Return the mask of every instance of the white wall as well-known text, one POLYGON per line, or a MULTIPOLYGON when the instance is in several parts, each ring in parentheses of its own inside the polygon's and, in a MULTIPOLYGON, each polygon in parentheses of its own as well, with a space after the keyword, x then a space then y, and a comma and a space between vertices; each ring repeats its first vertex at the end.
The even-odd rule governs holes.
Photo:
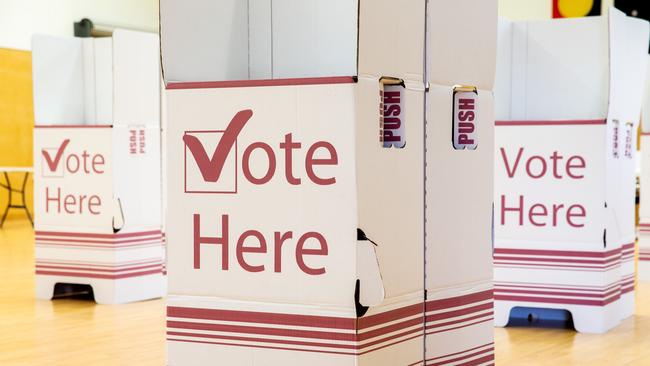
POLYGON ((9 48, 29 50, 32 34, 37 33, 55 35, 73 35, 73 23, 83 18, 90 18, 94 23, 126 27, 157 32, 158 28, 158 0, 0 0, 0 48, 9 48))

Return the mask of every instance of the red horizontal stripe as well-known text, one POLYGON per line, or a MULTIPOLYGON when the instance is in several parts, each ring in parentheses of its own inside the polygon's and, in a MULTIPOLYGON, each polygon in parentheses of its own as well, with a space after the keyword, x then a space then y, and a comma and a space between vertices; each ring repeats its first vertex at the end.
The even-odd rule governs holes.
POLYGON ((599 259, 595 260, 583 259, 576 260, 576 259, 549 258, 523 257, 503 256, 495 255, 494 260, 506 261, 539 262, 563 263, 586 264, 599 264, 603 265, 613 263, 619 261, 619 258, 613 257, 609 259, 599 259))
POLYGON ((383 343, 396 339, 415 334, 415 335, 402 340, 385 345, 380 347, 365 351, 359 354, 365 354, 397 344, 413 339, 424 336, 423 330, 425 329, 423 327, 419 327, 415 329, 397 334, 387 337, 375 340, 375 341, 358 346, 358 349, 361 350, 383 343))
POLYGON ((164 265, 160 258, 155 260, 144 261, 138 262, 134 262, 122 264, 100 264, 89 262, 60 262, 40 260, 36 261, 36 266, 62 266, 81 267, 85 267, 105 269, 118 269, 131 268, 139 266, 152 265, 164 265))
POLYGON ((386 323, 397 320, 402 319, 420 314, 423 315, 424 307, 424 303, 416 304, 385 312, 364 317, 358 319, 358 329, 363 329, 386 323))
POLYGON ((507 290, 511 288, 538 289, 563 290, 587 292, 597 292, 599 293, 606 292, 612 289, 619 287, 619 283, 615 283, 607 287, 598 289, 594 288, 576 287, 553 287, 549 286, 529 285, 500 284, 495 284, 495 291, 502 290, 507 290))
POLYGON ((634 292, 635 288, 635 286, 633 285, 630 287, 624 287, 621 292, 623 293, 621 294, 626 294, 632 292, 634 292))
POLYGON ((356 318, 351 318, 287 314, 258 312, 227 310, 178 307, 167 306, 167 317, 186 318, 220 321, 232 321, 252 323, 260 323, 278 325, 299 326, 338 329, 352 330, 356 329, 356 318))
POLYGON ((37 271, 40 270, 48 270, 81 271, 88 271, 108 273, 119 273, 123 272, 153 268, 157 267, 162 268, 161 262, 156 264, 131 267, 127 267, 111 269, 94 267, 90 266, 64 266, 42 265, 37 264, 36 267, 37 271))
MULTIPOLYGON (((478 314, 473 316, 446 322, 426 325, 425 330, 435 329, 442 328, 467 322, 488 317, 493 318, 493 311, 482 314, 478 314)), ((456 329, 455 327, 451 329, 456 329)), ((445 331, 447 330, 442 330, 445 331)))
MULTIPOLYGON (((493 346, 491 347, 486 349, 486 351, 493 351, 494 349, 493 344, 494 346, 494 342, 493 342, 491 343, 490 343, 479 346, 462 351, 432 358, 426 359, 427 362, 432 361, 440 360, 441 359, 450 357, 473 351, 478 349, 490 346, 493 346)), ((444 361, 447 362, 449 361, 444 361)), ((408 365, 411 366, 413 365, 408 365)))
POLYGON ((353 344, 342 344, 318 342, 301 341, 282 339, 274 339, 254 337, 236 336, 231 336, 212 334, 170 331, 166 332, 168 336, 173 336, 192 337, 238 341, 268 343, 272 343, 288 345, 330 348, 334 348, 356 350, 357 346, 353 344))
POLYGON ((604 258, 620 254, 622 248, 619 248, 605 252, 577 251, 548 250, 523 249, 505 248, 496 248, 494 252, 496 254, 534 255, 543 256, 560 256, 575 257, 604 258))
POLYGON ((352 352, 322 351, 323 350, 314 350, 295 348, 281 347, 263 346, 257 345, 235 344, 220 342, 200 341, 194 340, 190 340, 174 339, 168 337, 166 341, 180 342, 217 345, 226 346, 231 346, 251 348, 271 349, 276 350, 299 351, 317 353, 331 354, 346 355, 356 355, 352 352))
POLYGON ((92 233, 64 232, 42 231, 36 231, 35 234, 37 237, 42 236, 69 237, 80 238, 105 238, 110 239, 125 238, 129 238, 143 236, 160 235, 162 231, 158 230, 151 231, 135 232, 110 234, 92 233))
MULTIPOLYGON (((461 325, 456 327, 439 330, 432 331, 428 331, 424 334, 428 335, 441 333, 448 332, 473 326, 484 323, 494 321, 493 317, 490 317, 490 318, 482 320, 468 324, 461 325)), ((434 327, 430 327, 431 329, 435 329, 434 327)))
POLYGON ((36 273, 38 275, 48 275, 55 276, 76 277, 88 278, 109 279, 114 279, 112 280, 144 276, 148 275, 157 274, 161 273, 161 268, 157 268, 159 269, 154 270, 138 272, 122 274, 112 275, 99 274, 95 273, 81 272, 75 272, 53 271, 41 271, 37 270, 36 273))
POLYGON ((618 288, 614 290, 606 293, 597 294, 581 293, 574 292, 574 293, 561 292, 545 291, 521 290, 504 290, 496 289, 494 294, 498 293, 501 294, 505 293, 512 294, 522 294, 541 295, 564 296, 580 297, 589 298, 603 299, 615 294, 621 290, 618 288))
POLYGON ((494 365, 494 361, 495 359, 493 354, 491 355, 485 356, 478 359, 472 360, 462 363, 454 365, 455 366, 476 366, 484 364, 484 363, 492 361, 491 365, 494 365))
MULTIPOLYGON (((493 349, 486 349, 462 356, 461 356, 443 361, 431 363, 427 363, 427 365, 434 366, 457 365, 459 365, 461 361, 465 361, 471 358, 473 358, 487 353, 491 354, 485 357, 493 356, 493 349)), ((478 359, 482 359, 482 357, 478 359)))
POLYGON ((482 304, 466 308, 450 311, 428 315, 426 317, 426 322, 431 322, 451 318, 468 315, 471 314, 491 309, 493 309, 493 302, 482 304))
POLYGON ((554 268, 565 269, 563 268, 574 269, 578 269, 601 270, 608 270, 620 266, 620 263, 618 261, 612 264, 605 266, 579 266, 571 265, 549 264, 522 263, 514 263, 502 261, 494 261, 494 265, 506 265, 524 267, 531 267, 529 268, 535 267, 554 268))
POLYGON ((496 121, 494 126, 556 126, 579 125, 602 125, 606 124, 606 119, 595 119, 593 120, 518 120, 496 121))
POLYGON ((423 320, 422 316, 417 318, 413 319, 383 327, 359 334, 357 336, 357 341, 361 342, 370 339, 379 337, 389 333, 391 333, 419 325, 423 324, 423 320))
POLYGON ((152 247, 156 246, 160 246, 160 242, 148 242, 131 244, 113 245, 94 245, 72 244, 56 243, 36 242, 36 246, 50 246, 68 248, 86 249, 91 250, 110 250, 112 251, 121 249, 138 248, 152 247))
MULTIPOLYGON (((336 348, 343 350, 349 350, 358 351, 383 343, 389 342, 396 339, 401 338, 414 333, 423 332, 423 327, 415 330, 410 331, 384 338, 364 345, 348 344, 341 344, 317 342, 301 341, 282 339, 273 339, 253 337, 230 336, 199 333, 192 333, 168 331, 167 336, 179 336, 239 341, 266 343, 273 343, 287 345, 311 347, 336 348)), ((339 354, 361 355, 369 353, 423 336, 423 333, 375 348, 358 353, 341 353, 339 354)), ((224 343, 221 345, 265 348, 270 348, 265 346, 252 345, 232 344, 224 343)), ((329 353, 339 353, 337 352, 312 350, 306 349, 289 349, 296 351, 303 351, 329 353)), ((182 340, 178 339, 174 341, 189 342, 200 342, 202 341, 182 340)), ((287 349, 285 348, 270 347, 275 349, 287 349)))
POLYGON ((503 295, 495 294, 495 300, 500 301, 515 301, 528 302, 545 303, 564 304, 577 305, 600 306, 605 306, 616 301, 620 299, 620 296, 616 296, 606 300, 588 300, 578 299, 556 298, 533 297, 527 296, 521 296, 503 295))
MULTIPOLYGON (((297 338, 305 338, 338 341, 361 342, 379 337, 416 325, 421 324, 421 319, 416 319, 420 321, 413 323, 410 321, 361 334, 318 331, 262 327, 219 324, 212 324, 189 322, 167 321, 167 328, 173 328, 208 331, 247 334, 254 335, 279 336, 297 338)), ((422 327, 417 327, 419 328, 407 331, 385 338, 376 340, 370 343, 364 345, 359 348, 365 348, 397 338, 402 337, 418 332, 422 332, 422 327)), ((287 343, 280 339, 279 343, 287 343)))
POLYGON ((449 298, 433 300, 426 301, 426 312, 445 309, 455 307, 467 305, 472 303, 484 301, 492 299, 492 290, 489 290, 480 292, 449 298))
POLYGON ((35 241, 41 242, 66 243, 77 243, 100 244, 108 244, 112 245, 117 244, 124 244, 145 242, 150 241, 154 241, 161 242, 162 238, 159 236, 152 236, 144 237, 145 236, 133 239, 126 239, 118 240, 120 239, 106 240, 94 240, 72 239, 47 238, 41 237, 36 237, 35 241))
POLYGON ((166 90, 190 89, 223 88, 263 87, 276 86, 288 86, 311 85, 336 84, 346 84, 355 82, 354 77, 348 76, 341 76, 339 77, 324 77, 302 78, 273 79, 255 80, 212 81, 194 82, 171 82, 166 85, 166 90))
POLYGON ((109 124, 99 125, 101 124, 93 125, 85 125, 71 124, 69 125, 34 125, 34 128, 43 129, 55 129, 86 128, 111 128, 114 126, 109 124))
POLYGON ((248 326, 219 324, 173 321, 167 320, 167 328, 173 328, 197 330, 234 333, 254 334, 259 335, 275 336, 299 338, 322 339, 338 341, 348 341, 352 342, 356 341, 356 334, 350 333, 333 332, 309 330, 303 330, 280 328, 269 328, 257 326, 248 326))
MULTIPOLYGON (((396 345, 402 343, 418 338, 423 337, 424 333, 421 333, 405 339, 402 339, 385 345, 361 352, 357 355, 362 355, 367 354, 396 345)), ((422 332, 423 329, 419 329, 418 332, 422 332)))

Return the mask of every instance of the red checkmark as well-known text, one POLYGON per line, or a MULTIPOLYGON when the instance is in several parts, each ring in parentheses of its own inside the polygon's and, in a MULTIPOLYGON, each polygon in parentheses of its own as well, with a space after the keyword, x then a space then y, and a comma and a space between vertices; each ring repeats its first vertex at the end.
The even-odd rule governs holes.
POLYGON ((50 170, 50 171, 55 172, 57 168, 62 156, 65 149, 69 143, 70 141, 69 139, 65 139, 62 143, 57 152, 53 161, 52 159, 48 152, 44 149, 43 148, 42 153, 47 164, 50 170))
POLYGON ((208 182, 216 182, 220 177, 225 161, 235 142, 239 134, 245 125, 253 115, 252 110, 244 110, 237 113, 233 118, 226 129, 213 154, 211 160, 207 155, 203 146, 197 137, 187 134, 183 136, 183 140, 193 156, 205 181, 208 182))

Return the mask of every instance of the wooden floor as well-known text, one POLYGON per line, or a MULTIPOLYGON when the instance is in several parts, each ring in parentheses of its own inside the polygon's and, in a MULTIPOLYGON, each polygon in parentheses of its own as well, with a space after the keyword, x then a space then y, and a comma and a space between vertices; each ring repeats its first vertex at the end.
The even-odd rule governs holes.
MULTIPOLYGON (((26 221, 9 221, 0 232, 0 365, 67 365, 139 365, 165 365, 164 322, 164 300, 150 301, 126 305, 108 306, 96 305, 90 301, 68 300, 40 301, 34 300, 34 239, 32 229, 26 221)), ((605 335, 587 335, 568 330, 514 328, 496 329, 496 359, 499 366, 564 365, 614 366, 623 365, 650 365, 650 284, 641 284, 637 293, 637 315, 605 335)))

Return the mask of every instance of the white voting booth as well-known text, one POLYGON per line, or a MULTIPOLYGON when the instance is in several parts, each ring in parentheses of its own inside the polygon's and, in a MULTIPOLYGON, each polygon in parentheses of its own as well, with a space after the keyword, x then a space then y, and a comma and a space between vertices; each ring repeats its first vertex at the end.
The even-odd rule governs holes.
POLYGON ((82 38, 35 35, 32 41, 35 125, 34 134, 34 195, 36 242, 36 286, 38 299, 52 299, 56 284, 91 285, 97 303, 122 303, 164 296, 161 199, 160 148, 160 91, 159 42, 156 34, 115 29, 111 38, 82 38))
POLYGON ((168 207, 166 222, 169 285, 167 339, 169 365, 199 365, 213 358, 230 365, 448 365, 466 362, 478 365, 493 365, 491 238, 493 138, 492 86, 496 55, 496 1, 466 0, 456 2, 368 0, 281 0, 252 2, 195 0, 182 2, 161 1, 161 46, 167 109, 166 144, 168 207), (471 29, 448 32, 459 23, 474 25, 471 29))
MULTIPOLYGON (((639 164, 640 168, 640 182, 639 218, 638 239, 638 279, 645 282, 650 280, 650 72, 646 72, 645 91, 643 100, 641 121, 640 156, 640 160, 639 164)), ((647 63, 649 71, 650 69, 650 56, 647 63)))
POLYGON ((495 163, 495 324, 506 326, 511 309, 517 307, 563 309, 571 312, 576 330, 583 332, 604 332, 634 313, 635 171, 636 129, 638 125, 645 74, 649 31, 648 22, 628 17, 612 8, 608 16, 533 22, 502 22, 500 26, 496 96, 498 102, 497 109, 495 163))

